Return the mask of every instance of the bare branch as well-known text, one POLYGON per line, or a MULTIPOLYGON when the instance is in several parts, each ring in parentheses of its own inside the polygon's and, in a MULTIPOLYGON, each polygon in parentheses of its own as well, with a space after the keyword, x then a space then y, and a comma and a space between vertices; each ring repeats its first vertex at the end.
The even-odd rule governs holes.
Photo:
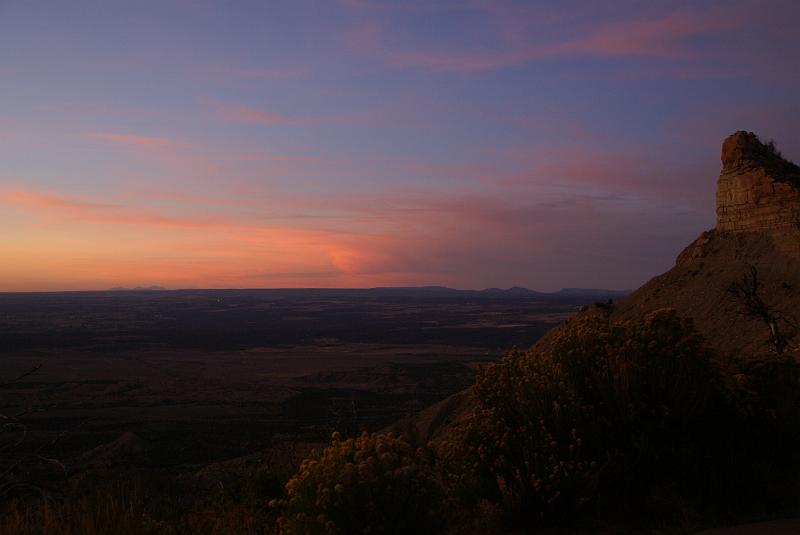
POLYGON ((766 324, 769 330, 769 341, 778 355, 783 354, 788 345, 788 339, 781 328, 781 324, 796 330, 798 325, 783 312, 765 301, 761 293, 762 284, 759 278, 757 267, 749 263, 747 269, 739 281, 732 282, 728 288, 729 293, 742 306, 741 315, 758 319, 766 324))

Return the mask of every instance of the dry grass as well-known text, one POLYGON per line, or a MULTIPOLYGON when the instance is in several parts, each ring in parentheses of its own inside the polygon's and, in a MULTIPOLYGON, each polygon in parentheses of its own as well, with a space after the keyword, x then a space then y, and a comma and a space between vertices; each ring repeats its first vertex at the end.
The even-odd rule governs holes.
POLYGON ((264 515, 266 509, 264 501, 247 492, 245 496, 216 495, 207 497, 204 501, 187 508, 172 507, 168 502, 176 498, 167 494, 146 496, 137 489, 121 485, 110 489, 100 490, 81 496, 72 495, 62 498, 20 498, 7 503, 0 510, 0 532, 4 535, 188 535, 192 534, 247 535, 259 535, 271 532, 271 520, 264 515), (160 514, 153 514, 152 510, 161 510, 160 514))
POLYGON ((93 495, 75 499, 57 500, 37 498, 33 499, 19 499, 7 504, 4 508, 0 520, 0 532, 9 535, 37 535, 42 534, 65 535, 105 535, 109 534, 128 535, 171 533, 162 528, 145 514, 140 497, 135 493, 102 491, 93 495))

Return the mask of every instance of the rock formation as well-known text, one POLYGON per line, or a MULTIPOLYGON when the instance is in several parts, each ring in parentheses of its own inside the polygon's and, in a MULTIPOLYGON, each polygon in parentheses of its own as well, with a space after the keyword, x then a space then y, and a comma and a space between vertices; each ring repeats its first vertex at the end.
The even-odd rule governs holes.
POLYGON ((800 226, 800 167, 784 160, 771 144, 764 144, 751 132, 739 131, 728 137, 723 143, 722 152, 723 169, 718 181, 717 198, 717 231, 764 231, 774 233, 788 229, 797 230, 800 226))

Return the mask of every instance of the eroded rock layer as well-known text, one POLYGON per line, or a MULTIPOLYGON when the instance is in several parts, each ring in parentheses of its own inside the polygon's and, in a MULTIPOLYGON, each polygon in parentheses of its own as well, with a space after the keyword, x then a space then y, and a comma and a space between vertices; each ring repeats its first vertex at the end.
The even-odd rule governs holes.
POLYGON ((777 232, 800 229, 800 168, 782 158, 772 145, 762 143, 754 133, 739 131, 727 138, 723 143, 722 154, 723 169, 718 181, 716 210, 718 231, 758 231, 777 232))

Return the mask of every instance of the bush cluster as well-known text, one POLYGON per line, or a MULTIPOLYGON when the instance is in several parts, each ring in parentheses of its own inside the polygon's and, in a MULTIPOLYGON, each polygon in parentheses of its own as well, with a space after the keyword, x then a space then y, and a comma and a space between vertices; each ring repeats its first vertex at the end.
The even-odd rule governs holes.
POLYGON ((448 455, 461 468, 455 470, 462 493, 497 502, 508 518, 523 526, 564 525, 575 521, 674 525, 729 511, 738 505, 751 507, 769 495, 776 506, 779 494, 796 497, 798 429, 798 365, 792 358, 755 365, 746 361, 735 366, 718 361, 688 320, 679 318, 673 310, 660 310, 636 320, 617 322, 602 314, 581 316, 555 333, 547 350, 510 353, 500 364, 489 366, 479 377, 475 390, 477 406, 448 455))
POLYGON ((317 457, 303 461, 299 471, 286 485, 287 495, 286 500, 273 500, 270 506, 282 508, 282 514, 278 522, 280 532, 286 534, 345 533, 397 534, 404 533, 436 533, 442 526, 442 487, 434 472, 434 463, 431 450, 416 447, 406 439, 390 434, 363 434, 357 438, 344 440, 335 432, 331 444, 317 457))

